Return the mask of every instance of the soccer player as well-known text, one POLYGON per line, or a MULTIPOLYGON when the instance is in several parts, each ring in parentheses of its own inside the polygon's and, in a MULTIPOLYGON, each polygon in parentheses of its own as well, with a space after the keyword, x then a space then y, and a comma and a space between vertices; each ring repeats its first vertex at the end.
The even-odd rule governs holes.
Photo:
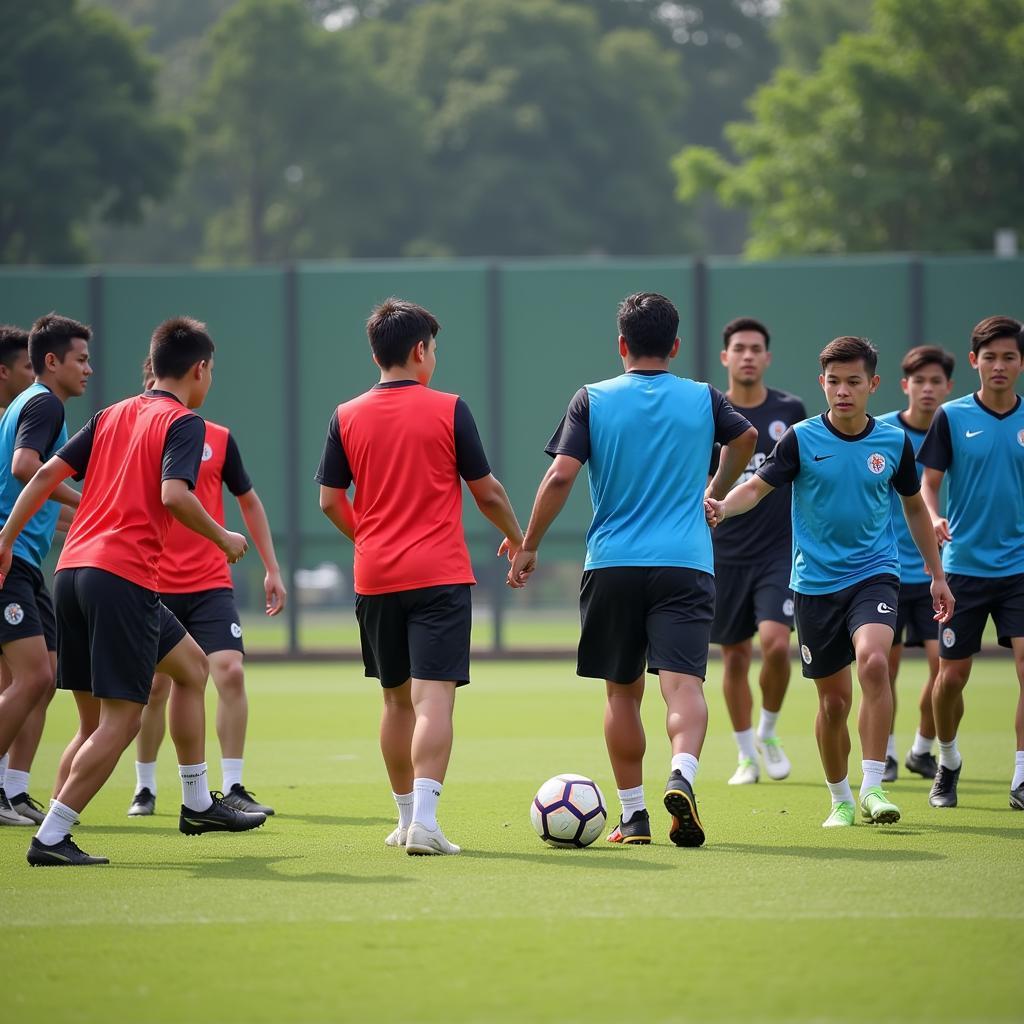
POLYGON ((523 535, 502 485, 492 475, 470 409, 460 397, 428 388, 436 367, 438 320, 423 307, 392 297, 374 310, 366 326, 373 359, 380 371, 380 381, 364 394, 340 405, 331 417, 318 474, 321 509, 337 529, 355 543, 354 589, 366 677, 379 679, 384 701, 379 742, 400 820, 384 843, 413 855, 458 854, 461 848, 447 840, 437 822, 436 811, 452 748, 452 718, 456 689, 470 680, 471 588, 475 580, 463 532, 461 483, 464 479, 481 512, 505 535, 498 554, 516 553, 523 535), (355 499, 351 504, 346 491, 355 484, 355 499))
MULTIPOLYGON (((938 640, 930 590, 930 581, 919 553, 907 528, 900 501, 894 493, 892 520, 898 543, 900 564, 900 589, 894 640, 889 659, 890 681, 893 694, 893 722, 888 741, 883 782, 896 781, 898 773, 895 733, 895 719, 897 708, 896 682, 904 646, 925 648, 927 662, 927 677, 919 699, 920 722, 905 763, 908 770, 928 779, 934 779, 938 765, 932 752, 935 734, 932 706, 932 692, 939 665, 938 640)), ((919 346, 909 350, 902 361, 901 387, 907 398, 907 409, 884 414, 877 419, 901 427, 910 439, 916 454, 920 449, 937 409, 951 392, 954 356, 935 346, 919 346)))
POLYGON ((877 351, 865 338, 841 337, 830 342, 820 354, 821 382, 829 411, 788 429, 758 473, 719 502, 709 498, 706 511, 711 526, 747 512, 777 487, 791 482, 794 543, 792 583, 804 676, 814 680, 820 697, 815 732, 833 806, 823 827, 853 826, 856 810, 848 778, 850 740, 847 723, 852 701, 851 663, 856 661, 862 697, 859 725, 864 770, 859 800, 863 818, 874 823, 894 823, 900 819, 900 809, 888 800, 881 787, 887 738, 893 720, 887 658, 894 638, 899 588, 899 556, 892 520, 891 491, 899 493, 911 534, 932 575, 931 591, 936 619, 947 621, 954 601, 947 587, 928 511, 922 500, 912 444, 903 431, 867 415, 868 397, 878 388, 877 351))
MULTIPOLYGON (((790 676, 790 636, 793 626, 793 595, 789 586, 792 552, 789 485, 782 486, 770 495, 741 522, 727 522, 713 532, 716 602, 710 640, 722 646, 724 695, 738 750, 738 765, 729 782, 732 786, 759 782, 758 752, 763 757, 766 774, 774 780, 786 779, 792 769, 775 731, 790 676), (749 678, 755 632, 759 638, 762 662, 759 680, 762 704, 756 735, 752 725, 752 699, 749 678)), ((738 482, 746 482, 760 467, 788 427, 807 418, 801 399, 765 385, 764 375, 771 362, 769 330, 755 318, 741 317, 724 326, 721 364, 727 369, 729 385, 724 397, 758 430, 757 448, 738 482)), ((717 448, 712 461, 711 472, 717 471, 717 448)))
POLYGON ((1000 645, 1012 649, 1020 690, 1015 719, 1016 753, 1009 799, 1011 809, 1024 810, 1024 514, 1024 409, 1016 387, 1020 376, 1024 339, 1020 322, 1010 317, 993 315, 977 324, 971 333, 969 363, 980 375, 979 391, 945 404, 938 410, 917 458, 925 466, 922 490, 943 549, 943 560, 957 604, 955 613, 941 633, 939 675, 933 692, 933 706, 940 751, 938 768, 928 800, 933 807, 955 807, 962 760, 957 744, 957 733, 964 709, 963 694, 989 615, 994 621, 1000 645), (948 475, 947 516, 940 511, 940 489, 948 475))
MULTIPOLYGON (((242 783, 244 747, 249 707, 244 682, 242 629, 234 597, 232 578, 222 549, 176 520, 169 529, 159 565, 159 588, 162 601, 206 653, 218 695, 217 730, 221 748, 224 802, 241 810, 273 815, 274 809, 258 803, 242 783)), ((223 487, 234 495, 265 568, 266 615, 277 616, 284 608, 286 595, 265 510, 244 467, 237 444, 227 428, 206 420, 205 444, 195 492, 202 505, 220 525, 224 525, 223 487)), ((156 674, 137 739, 136 790, 127 815, 146 816, 155 812, 157 755, 165 732, 165 708, 173 682, 168 675, 156 674)), ((149 358, 143 366, 144 387, 148 390, 155 384, 149 358)))
POLYGON ((151 344, 155 389, 105 408, 40 468, 23 490, 0 533, 0 586, 11 576, 12 550, 31 519, 68 477, 85 478, 81 501, 57 566, 55 589, 60 686, 75 692, 82 721, 66 777, 29 848, 27 859, 32 866, 83 866, 108 862, 105 858, 88 856, 69 835, 85 807, 105 782, 137 732, 157 663, 176 680, 170 708, 171 731, 178 753, 184 798, 178 828, 187 835, 211 831, 243 831, 263 825, 266 816, 237 811, 209 792, 204 751, 205 716, 203 698, 209 664, 198 645, 159 601, 157 564, 172 518, 177 518, 218 545, 231 563, 241 558, 247 548, 245 537, 227 531, 210 517, 193 493, 206 437, 203 421, 189 410, 200 407, 212 382, 213 343, 203 324, 188 318, 174 318, 156 327, 151 344), (98 704, 97 723, 86 722, 93 704, 98 704))
MULTIPOLYGON (((0 810, 5 802, 29 824, 42 822, 43 807, 29 795, 30 770, 44 727, 46 710, 54 691, 57 640, 53 604, 41 571, 57 526, 61 504, 76 508, 80 494, 63 482, 54 489, 53 496, 32 518, 13 545, 13 561, 3 589, 0 647, 11 672, 12 684, 0 694, 0 751, 10 752, 3 784, 6 799, 0 798, 0 810)), ((12 399, 0 423, 0 522, 6 522, 23 487, 67 439, 64 402, 83 394, 92 371, 89 361, 90 328, 76 321, 52 313, 37 319, 28 337, 28 351, 35 376, 34 383, 12 399)))
POLYGON ((624 368, 623 375, 579 389, 545 450, 554 459, 539 487, 523 545, 511 564, 508 581, 513 588, 523 587, 536 566, 539 544, 564 505, 583 464, 588 464, 593 509, 580 596, 582 625, 576 673, 606 681, 605 739, 622 808, 619 824, 608 837, 610 842, 645 845, 651 842, 651 827, 643 790, 643 763, 646 741, 640 713, 646 671, 659 676, 672 752, 670 776, 662 799, 671 816, 669 839, 678 846, 697 847, 706 840, 693 788, 708 723, 703 690, 715 596, 712 542, 702 509, 705 493, 723 496, 749 462, 756 444, 756 431, 714 387, 673 375, 669 368, 680 347, 677 310, 667 298, 654 292, 627 296, 618 310, 618 352, 624 368), (709 485, 706 478, 714 443, 724 445, 719 467, 709 485))

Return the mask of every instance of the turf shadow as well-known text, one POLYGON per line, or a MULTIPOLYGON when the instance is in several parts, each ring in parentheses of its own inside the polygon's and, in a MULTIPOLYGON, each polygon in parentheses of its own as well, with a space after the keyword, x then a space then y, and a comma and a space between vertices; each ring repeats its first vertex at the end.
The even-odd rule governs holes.
POLYGON ((497 860, 510 860, 547 865, 595 868, 599 867, 614 870, 653 871, 675 871, 675 866, 657 862, 648 862, 628 856, 622 850, 610 847, 591 847, 584 851, 569 848, 562 850, 552 848, 549 852, 532 854, 526 853, 463 849, 460 857, 474 859, 497 860), (600 865, 594 863, 593 858, 600 854, 610 855, 602 858, 600 865))
MULTIPOLYGON (((931 821, 924 823, 915 822, 915 827, 920 830, 936 834, 952 833, 962 835, 976 835, 1004 839, 1019 843, 1024 839, 1024 815, 1020 815, 1020 821, 1019 825, 993 826, 969 825, 931 821)), ((991 810, 991 808, 971 808, 961 803, 960 807, 975 810, 991 810)), ((1007 814, 1014 813, 1007 809, 1007 814)), ((944 811, 940 813, 946 814, 951 812, 944 811)))
MULTIPOLYGON (((887 861, 895 863, 905 863, 947 860, 946 855, 929 851, 911 850, 865 849, 856 848, 734 843, 728 842, 716 843, 708 845, 709 852, 741 853, 746 854, 755 853, 761 856, 791 857, 822 860, 850 860, 870 862, 887 861)), ((878 830, 880 834, 904 836, 917 834, 916 830, 886 828, 878 830)))
POLYGON ((300 856, 266 856, 244 855, 236 857, 207 857, 194 861, 130 861, 118 860, 110 866, 146 871, 170 871, 184 873, 190 878, 220 880, 238 880, 283 883, 303 883, 364 884, 370 881, 384 884, 407 883, 413 880, 388 874, 373 877, 320 871, 303 874, 285 874, 274 870, 274 865, 292 861, 305 862, 308 858, 300 856))
POLYGON ((317 814, 284 814, 277 816, 283 820, 292 821, 313 825, 344 826, 354 827, 389 826, 393 828, 396 822, 394 817, 351 817, 317 814))

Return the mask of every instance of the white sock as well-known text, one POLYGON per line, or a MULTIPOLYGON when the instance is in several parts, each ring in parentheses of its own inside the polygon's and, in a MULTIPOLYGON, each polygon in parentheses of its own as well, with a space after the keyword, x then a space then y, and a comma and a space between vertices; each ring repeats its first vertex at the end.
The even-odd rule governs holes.
POLYGON ((854 803, 853 796, 848 777, 849 776, 834 784, 825 780, 831 795, 833 806, 843 802, 854 803))
POLYGON ((136 795, 144 788, 148 789, 155 796, 157 792, 156 774, 157 762, 140 762, 136 761, 135 765, 137 781, 136 786, 136 795))
POLYGON ((934 741, 934 737, 929 738, 924 736, 917 730, 914 740, 911 751, 914 755, 921 756, 931 753, 934 741))
POLYGON ((940 766, 951 770, 955 770, 961 767, 962 762, 962 758, 958 749, 956 736, 953 740, 947 743, 939 740, 939 762, 940 766))
POLYGON ((691 754, 683 753, 672 756, 671 767, 672 771, 678 770, 691 786, 694 784, 695 778, 698 771, 699 763, 698 758, 691 754))
POLYGON ((414 793, 398 794, 393 792, 392 795, 397 806, 399 815, 399 827, 404 828, 408 828, 413 819, 414 793))
POLYGON ((1018 750, 1015 754, 1015 769, 1011 785, 1011 789, 1017 789, 1020 785, 1024 784, 1024 750, 1018 750))
POLYGON ((28 793, 30 773, 8 768, 5 777, 4 787, 9 799, 15 796, 28 793))
POLYGON ((195 811, 204 811, 210 808, 212 801, 208 783, 207 764, 205 762, 195 765, 179 765, 179 771, 182 787, 182 801, 186 808, 195 811))
POLYGON ((886 753, 887 758, 897 759, 896 735, 891 733, 888 738, 886 753))
POLYGON ((739 753, 739 760, 747 759, 755 761, 757 757, 755 743, 755 736, 753 728, 738 732, 734 732, 734 738, 736 742, 739 753))
POLYGON ((414 798, 413 821, 432 829, 438 829, 436 814, 437 806, 442 790, 442 783, 428 778, 415 778, 413 792, 414 798))
POLYGON ((757 729, 757 737, 762 741, 774 738, 776 724, 781 712, 771 712, 762 708, 757 729))
POLYGON ((51 846, 61 841, 74 827, 78 822, 78 813, 71 808, 53 799, 47 813, 36 834, 36 838, 44 845, 51 846))
POLYGON ((241 784, 243 771, 243 758, 222 758, 221 763, 222 767, 223 791, 225 794, 230 793, 232 786, 236 784, 241 784))
POLYGON ((645 803, 643 785, 623 790, 616 790, 622 805, 622 820, 625 824, 630 821, 634 813, 645 810, 645 803))
POLYGON ((863 778, 860 792, 861 798, 867 790, 874 787, 880 787, 882 783, 882 778, 885 768, 885 762, 864 759, 862 762, 863 778))
POLYGON ((0 756, 0 788, 5 788, 5 777, 9 760, 9 755, 5 753, 4 755, 0 756))

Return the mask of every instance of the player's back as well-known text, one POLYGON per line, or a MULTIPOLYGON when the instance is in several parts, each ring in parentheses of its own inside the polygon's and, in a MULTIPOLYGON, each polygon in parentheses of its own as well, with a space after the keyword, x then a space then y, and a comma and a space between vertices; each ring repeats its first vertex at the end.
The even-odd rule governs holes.
POLYGON ((711 539, 702 508, 708 466, 715 435, 715 423, 710 386, 665 372, 634 371, 588 386, 590 443, 589 474, 594 516, 588 535, 587 569, 614 566, 682 566, 713 572, 711 539))
POLYGON ((72 523, 57 568, 90 567, 104 569, 149 589, 157 591, 157 563, 173 516, 162 503, 162 468, 168 431, 175 421, 193 414, 173 396, 162 393, 147 393, 124 400, 99 412, 91 423, 92 438, 80 505, 72 523))

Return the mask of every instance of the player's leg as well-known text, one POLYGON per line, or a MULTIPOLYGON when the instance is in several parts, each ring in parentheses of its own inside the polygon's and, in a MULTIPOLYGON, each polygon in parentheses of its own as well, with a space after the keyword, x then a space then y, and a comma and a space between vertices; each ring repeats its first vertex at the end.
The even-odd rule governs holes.
POLYGON ((414 807, 414 771, 412 757, 412 744, 416 721, 416 715, 412 700, 412 686, 410 678, 397 685, 382 687, 383 707, 380 728, 380 747, 399 817, 397 827, 385 838, 385 845, 392 847, 405 847, 414 807))
POLYGON ((0 695, 0 749, 9 753, 11 746, 34 707, 51 693, 54 683, 53 663, 42 633, 38 635, 5 641, 3 645, 4 655, 11 669, 12 677, 11 685, 0 695))
MULTIPOLYGON (((896 823, 900 817, 900 810, 884 796, 881 786, 886 764, 886 751, 892 723, 892 691, 889 680, 889 657, 893 636, 893 626, 876 622, 865 622, 852 635, 861 694, 861 701, 858 725, 861 743, 863 776, 860 793, 862 815, 867 820, 877 824, 896 823)), ((895 594, 891 604, 884 604, 895 612, 895 594)), ((874 595, 869 600, 874 603, 874 595)))
POLYGON ((606 703, 604 719, 604 733, 606 745, 622 809, 619 821, 607 838, 609 842, 633 845, 648 845, 651 838, 649 815, 646 808, 643 786, 643 758, 646 751, 646 738, 641 717, 641 708, 645 685, 645 676, 641 675, 630 684, 606 680, 606 703))
MULTIPOLYGON (((5 776, 9 758, 6 752, 0 755, 0 826, 27 826, 32 824, 32 820, 16 812, 10 804, 6 794, 5 785, 5 776)), ((11 685, 12 681, 10 670, 5 659, 0 654, 0 695, 11 685)))
POLYGON ((705 834, 698 812, 693 788, 699 765, 699 759, 707 729, 707 706, 703 691, 703 677, 661 670, 660 675, 661 689, 666 705, 666 728, 670 739, 672 752, 670 777, 666 785, 664 803, 671 816, 669 836, 674 845, 686 847, 703 846, 705 834))
POLYGON ((136 784, 127 816, 149 816, 154 814, 157 791, 157 756, 166 732, 167 705, 172 687, 171 677, 163 673, 155 673, 153 679, 148 702, 143 712, 141 726, 136 742, 136 784))
POLYGON ((99 725, 100 709, 100 702, 91 692, 80 690, 72 690, 79 719, 79 728, 61 756, 53 791, 54 800, 70 776, 71 766, 78 751, 99 725))
POLYGON ((823 826, 828 828, 850 826, 855 823, 855 804, 849 781, 849 758, 851 747, 848 720, 852 705, 852 676, 848 666, 832 674, 814 679, 818 696, 818 709, 815 720, 815 736, 831 799, 831 811, 823 826))
POLYGON ((1014 768, 1010 788, 1010 808, 1016 810, 1024 810, 1024 574, 998 580, 1000 586, 992 611, 999 644, 1012 650, 1019 687, 1018 699, 1015 717, 1015 733, 1016 747, 1014 768))
POLYGON ((923 642, 927 664, 927 675, 919 697, 919 723, 912 746, 906 757, 905 764, 908 770, 926 779, 934 779, 938 766, 933 750, 936 734, 933 706, 933 692, 939 669, 939 649, 938 640, 926 638, 923 642))
POLYGON ((898 762, 896 756, 896 720, 898 709, 898 702, 896 682, 899 669, 902 658, 903 644, 894 642, 890 650, 888 660, 888 671, 892 705, 892 715, 886 751, 885 766, 882 781, 887 783, 896 781, 898 777, 898 762))
POLYGON ((1014 771, 1011 782, 1010 793, 1010 805, 1012 809, 1024 811, 1024 637, 1012 637, 1012 647, 1019 686, 1019 691, 1015 719, 1015 730, 1016 746, 1014 771))
POLYGON ((762 619, 758 627, 762 656, 760 687, 762 695, 762 705, 757 732, 758 744, 765 762, 766 771, 770 778, 778 781, 789 777, 791 766, 776 732, 777 723, 790 680, 790 626, 786 623, 762 619))

